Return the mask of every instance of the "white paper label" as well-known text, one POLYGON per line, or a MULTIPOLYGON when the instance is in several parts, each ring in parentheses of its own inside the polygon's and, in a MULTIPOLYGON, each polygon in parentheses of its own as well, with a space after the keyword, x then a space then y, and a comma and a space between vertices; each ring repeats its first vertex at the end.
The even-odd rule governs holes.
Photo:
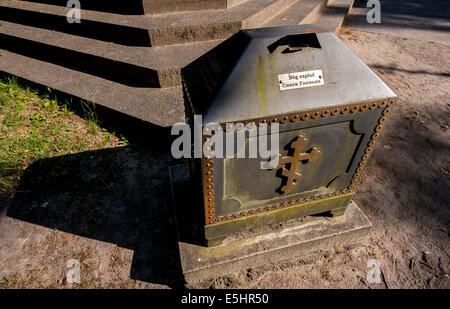
POLYGON ((279 73, 278 78, 280 90, 286 90, 324 85, 324 82, 322 70, 311 70, 313 71, 295 72, 296 73, 280 74, 279 73))

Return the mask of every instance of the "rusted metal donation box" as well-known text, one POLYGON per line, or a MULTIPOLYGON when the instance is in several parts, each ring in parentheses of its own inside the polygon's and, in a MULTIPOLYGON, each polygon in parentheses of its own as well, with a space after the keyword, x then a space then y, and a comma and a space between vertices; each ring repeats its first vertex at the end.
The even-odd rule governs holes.
MULTIPOLYGON (((270 145, 270 135, 278 134, 278 160, 272 168, 262 168, 265 158, 248 156, 251 151, 245 150, 245 156, 237 157, 235 152, 224 150, 224 156, 209 156, 204 152, 192 160, 193 169, 201 174, 203 203, 205 216, 205 239, 208 246, 218 245, 230 234, 312 214, 327 213, 334 216, 343 214, 353 196, 353 191, 377 139, 396 96, 392 90, 333 34, 313 24, 288 27, 254 29, 241 31, 182 70, 184 94, 188 122, 193 128, 195 115, 201 115, 203 133, 201 141, 203 148, 207 150, 210 137, 206 128, 208 123, 217 123, 225 133, 228 127, 234 127, 230 134, 237 136, 239 130, 249 131, 245 136, 245 146, 250 147, 253 141, 261 141, 261 132, 251 133, 250 129, 265 124, 278 124, 278 132, 267 129, 266 137, 270 145)), ((224 134, 224 146, 228 134, 224 134)))

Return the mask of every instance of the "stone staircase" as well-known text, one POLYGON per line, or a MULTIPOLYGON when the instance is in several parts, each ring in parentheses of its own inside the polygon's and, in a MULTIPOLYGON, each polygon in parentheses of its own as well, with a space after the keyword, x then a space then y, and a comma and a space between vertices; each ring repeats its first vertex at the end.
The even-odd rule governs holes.
POLYGON ((70 9, 65 7, 67 1, 51 0, 22 1, 18 0, 0 0, 0 72, 8 73, 38 84, 43 85, 77 98, 83 99, 158 126, 166 127, 184 119, 183 101, 180 83, 180 69, 211 49, 227 38, 243 28, 267 27, 311 23, 322 25, 336 32, 352 5, 353 0, 143 0, 122 1, 114 0, 81 1, 81 23, 68 24, 66 17, 70 9))

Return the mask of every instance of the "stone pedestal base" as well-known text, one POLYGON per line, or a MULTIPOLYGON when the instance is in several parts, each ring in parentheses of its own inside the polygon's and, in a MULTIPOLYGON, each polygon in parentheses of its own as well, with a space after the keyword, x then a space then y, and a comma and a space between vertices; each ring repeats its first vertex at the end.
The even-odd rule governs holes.
POLYGON ((187 230, 197 231, 199 227, 186 220, 190 219, 180 215, 180 200, 177 196, 177 186, 185 186, 185 182, 188 176, 188 169, 186 165, 181 165, 170 168, 171 185, 175 208, 179 241, 179 249, 182 269, 186 282, 190 284, 215 277, 233 273, 253 267, 302 259, 306 256, 339 247, 352 247, 362 244, 372 225, 369 220, 354 202, 349 205, 344 215, 331 218, 327 217, 313 216, 302 218, 268 226, 251 231, 230 235, 221 245, 207 248, 191 237, 187 237, 187 230))

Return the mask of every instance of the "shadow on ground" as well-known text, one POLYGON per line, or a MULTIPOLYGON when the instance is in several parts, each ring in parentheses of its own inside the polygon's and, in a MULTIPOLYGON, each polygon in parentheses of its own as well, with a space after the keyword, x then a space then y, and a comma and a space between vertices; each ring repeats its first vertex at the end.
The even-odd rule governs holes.
MULTIPOLYGON (((114 111, 97 105, 93 110, 98 118, 99 125, 118 136, 125 136, 129 146, 104 149, 54 157, 37 161, 27 167, 12 197, 0 196, 0 216, 5 215, 16 219, 80 236, 114 244, 134 251, 130 274, 131 279, 157 284, 166 285, 173 288, 182 287, 184 283, 181 271, 173 211, 169 177, 169 166, 181 163, 173 158, 170 153, 170 146, 173 138, 170 133, 170 127, 161 127, 114 111)), ((47 88, 19 79, 20 85, 38 90, 40 95, 57 100, 58 104, 65 102, 73 112, 82 118, 86 118, 86 112, 78 99, 53 90, 50 94, 47 88)), ((3 73, 4 78, 12 76, 3 73)))
POLYGON ((147 146, 136 149, 125 147, 86 152, 40 160, 28 167, 20 182, 19 187, 7 210, 7 215, 17 219, 85 237, 116 244, 134 251, 130 277, 142 281, 167 285, 171 287, 177 287, 182 284, 177 242, 174 224, 168 173, 169 154, 162 149, 158 151, 147 146))
POLYGON ((448 1, 434 0, 380 0, 381 24, 368 24, 365 14, 374 7, 372 6, 366 7, 368 0, 355 0, 353 12, 359 9, 364 9, 364 14, 351 14, 346 19, 346 24, 366 27, 368 29, 375 29, 379 27, 388 27, 394 35, 396 30, 404 29, 417 30, 428 30, 437 31, 445 33, 450 31, 450 24, 448 23, 450 19, 450 4, 448 1))

